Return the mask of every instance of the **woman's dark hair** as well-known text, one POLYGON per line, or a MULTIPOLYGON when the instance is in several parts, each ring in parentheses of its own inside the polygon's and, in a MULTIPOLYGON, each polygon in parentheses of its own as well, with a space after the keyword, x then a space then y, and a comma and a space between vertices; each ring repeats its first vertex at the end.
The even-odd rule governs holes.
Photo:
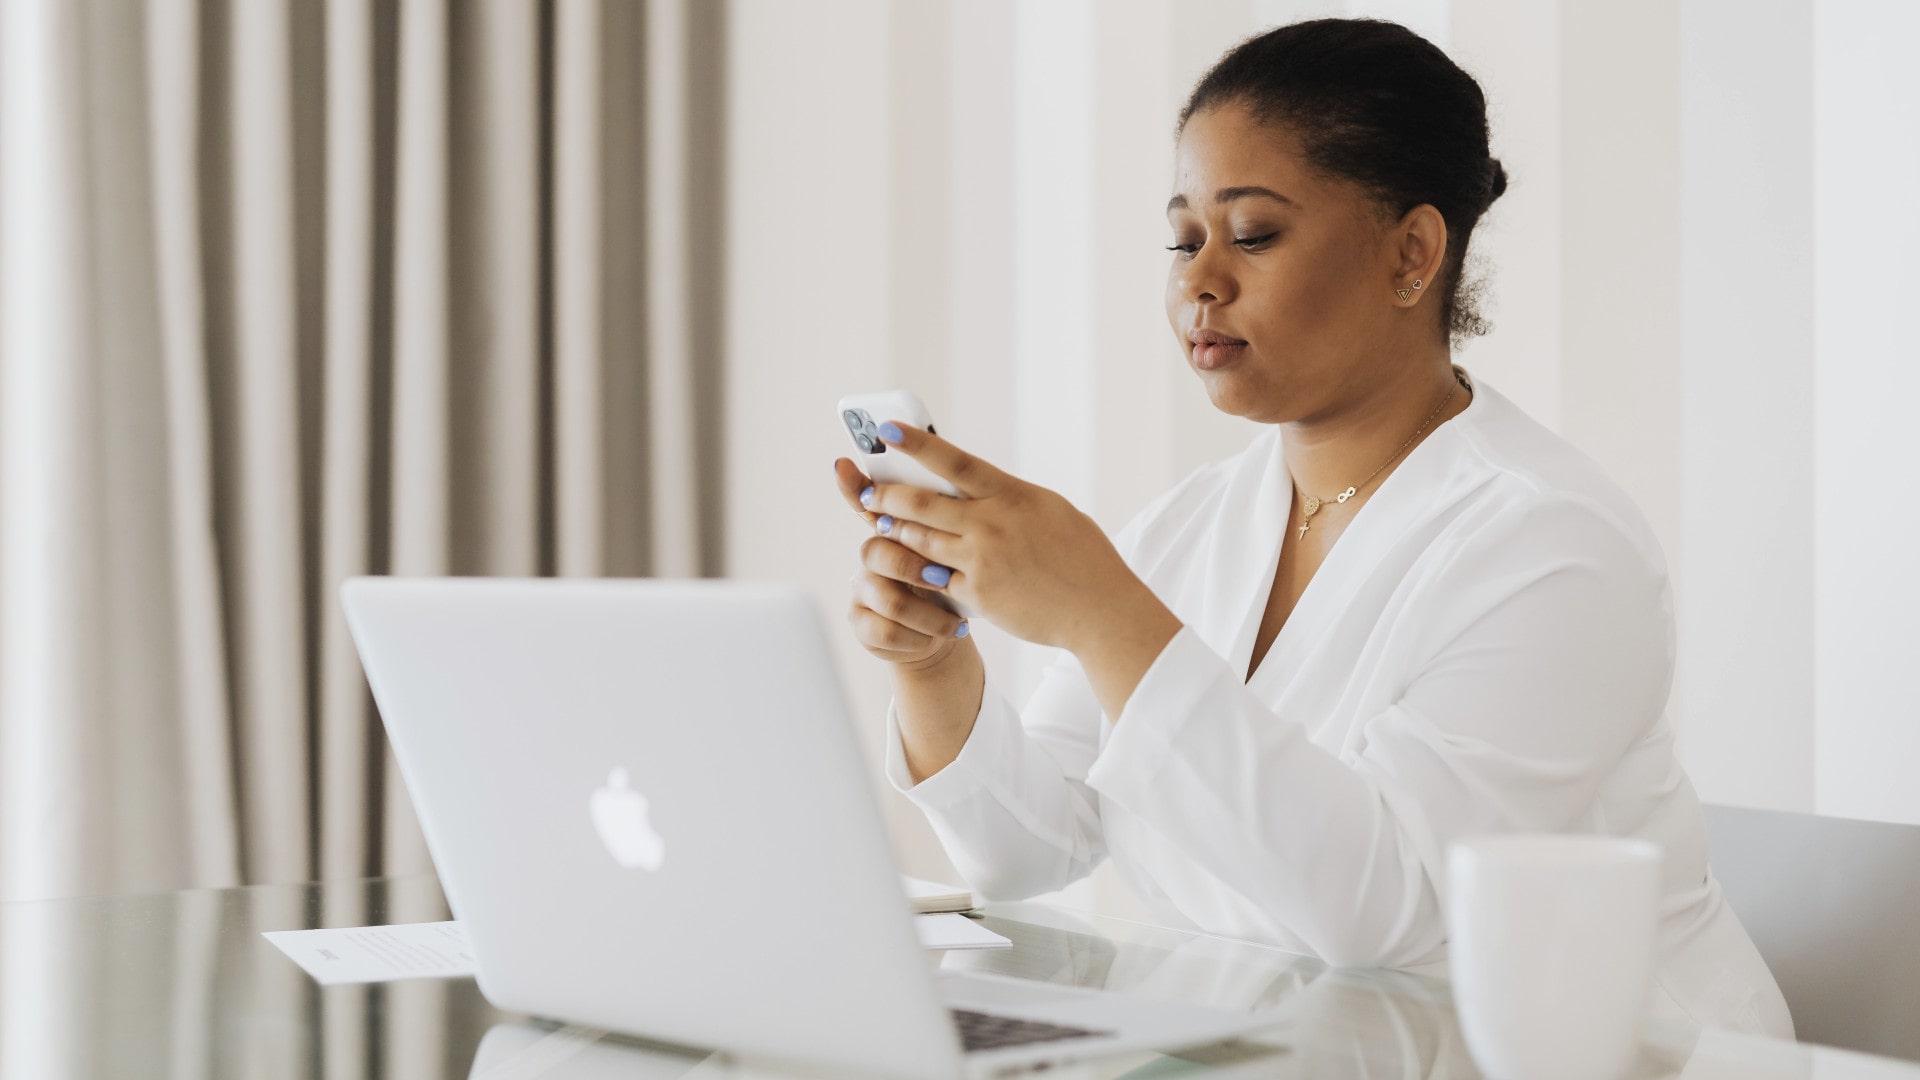
POLYGON ((1245 106, 1259 122, 1281 128, 1300 138, 1308 163, 1323 173, 1358 183, 1398 216, 1423 203, 1433 205, 1447 222, 1448 250, 1441 274, 1442 325, 1456 343, 1490 328, 1477 310, 1481 283, 1461 284, 1465 257, 1475 223, 1508 186, 1506 172, 1490 154, 1485 99, 1479 84, 1435 45, 1399 24, 1371 19, 1318 19, 1282 26, 1244 41, 1223 56, 1197 84, 1179 116, 1175 138, 1193 115, 1224 105, 1245 106))

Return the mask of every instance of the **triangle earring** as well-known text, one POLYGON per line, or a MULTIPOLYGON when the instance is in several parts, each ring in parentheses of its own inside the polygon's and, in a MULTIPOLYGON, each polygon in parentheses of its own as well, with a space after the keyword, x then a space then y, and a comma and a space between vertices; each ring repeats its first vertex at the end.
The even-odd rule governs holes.
POLYGON ((1408 301, 1412 296, 1412 290, 1405 288, 1399 288, 1395 290, 1396 296, 1403 302, 1408 301))

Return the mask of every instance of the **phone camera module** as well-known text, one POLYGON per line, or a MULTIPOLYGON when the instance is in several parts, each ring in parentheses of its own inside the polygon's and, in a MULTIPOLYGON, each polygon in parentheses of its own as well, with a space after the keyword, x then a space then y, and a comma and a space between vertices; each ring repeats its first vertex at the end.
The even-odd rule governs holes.
POLYGON ((875 423, 865 410, 851 409, 842 411, 843 421, 848 428, 856 444, 863 453, 872 454, 884 453, 887 447, 877 438, 877 428, 875 423))

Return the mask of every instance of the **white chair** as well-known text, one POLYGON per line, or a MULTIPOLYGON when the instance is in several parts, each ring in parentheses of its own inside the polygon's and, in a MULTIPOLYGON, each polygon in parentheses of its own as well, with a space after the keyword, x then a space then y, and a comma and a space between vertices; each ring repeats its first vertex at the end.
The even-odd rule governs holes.
POLYGON ((1801 1040, 1920 1061, 1920 827, 1765 810, 1707 806, 1710 864, 1731 904, 1779 982, 1801 1040))

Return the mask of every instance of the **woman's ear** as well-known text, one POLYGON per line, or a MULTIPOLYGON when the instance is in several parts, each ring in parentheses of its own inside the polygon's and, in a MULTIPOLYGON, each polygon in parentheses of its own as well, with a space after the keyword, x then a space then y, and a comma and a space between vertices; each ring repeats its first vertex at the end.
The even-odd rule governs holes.
POLYGON ((1448 233, 1445 219, 1434 206, 1423 203, 1409 210, 1393 227, 1391 235, 1394 272, 1392 287, 1396 298, 1405 306, 1416 304, 1422 295, 1433 288, 1446 256, 1448 233))

